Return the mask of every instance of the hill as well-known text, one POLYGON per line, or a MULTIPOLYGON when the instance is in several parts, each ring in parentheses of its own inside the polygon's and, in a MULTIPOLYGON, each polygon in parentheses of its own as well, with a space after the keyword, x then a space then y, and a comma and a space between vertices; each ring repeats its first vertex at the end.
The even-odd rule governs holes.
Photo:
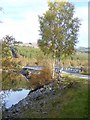
POLYGON ((76 50, 79 52, 86 53, 90 53, 90 47, 78 47, 76 50))

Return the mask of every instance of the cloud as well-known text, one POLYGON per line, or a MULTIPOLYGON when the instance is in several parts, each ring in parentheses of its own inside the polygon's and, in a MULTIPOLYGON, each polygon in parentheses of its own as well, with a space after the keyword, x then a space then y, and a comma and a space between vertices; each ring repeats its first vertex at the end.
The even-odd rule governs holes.
MULTIPOLYGON (((42 15, 47 9, 47 0, 43 1, 44 0, 6 0, 8 1, 4 0, 1 0, 3 4, 8 6, 8 5, 17 6, 21 6, 22 9, 20 11, 20 8, 16 7, 17 11, 18 12, 19 12, 18 16, 20 17, 21 15, 22 19, 18 19, 17 14, 16 15, 16 16, 11 14, 4 17, 3 18, 4 23, 0 24, 0 38, 1 38, 8 34, 11 35, 13 35, 16 39, 18 41, 23 41, 24 43, 27 42, 37 42, 37 39, 39 39, 39 31, 38 33, 39 28, 38 15, 42 15), (28 4, 31 6, 33 3, 33 6, 32 7, 29 7, 29 5, 27 10, 26 8, 28 4), (26 3, 27 5, 25 5, 26 3), (24 8, 23 6, 24 4, 24 8)), ((81 26, 80 28, 78 40, 79 40, 78 46, 87 46, 88 42, 88 36, 87 38, 88 34, 88 7, 86 6, 77 6, 79 7, 75 7, 76 11, 75 13, 75 17, 79 17, 81 20, 82 25, 81 26)), ((12 7, 8 9, 12 10, 14 9, 16 9, 12 7)))
POLYGON ((8 34, 11 35, 13 35, 16 39, 17 41, 30 42, 36 42, 38 38, 39 40, 39 36, 38 33, 39 35, 38 29, 39 31, 38 15, 41 15, 47 8, 47 3, 46 5, 47 0, 46 1, 40 0, 36 1, 38 0, 12 0, 14 1, 10 0, 7 0, 7 3, 6 0, 1 0, 0 3, 1 1, 4 5, 6 9, 7 7, 7 13, 9 14, 5 15, 4 15, 3 19, 4 23, 2 24, 0 24, 0 38, 1 38, 8 34), (13 7, 17 6, 16 8, 18 13, 16 15, 16 10, 13 14, 9 13, 12 12, 14 9, 15 8, 9 6, 15 6, 13 7), (29 5, 33 7, 32 8, 24 9, 26 8, 28 4, 31 4, 29 5), (23 18, 19 20, 17 16, 21 17, 23 18), (21 10, 19 10, 21 9, 17 7, 20 5, 21 7, 22 5, 21 10), (33 9, 36 7, 37 10, 33 9), (40 6, 39 10, 37 7, 39 7, 40 6), (26 7, 25 4, 26 4, 27 4, 26 7), (33 4, 33 6, 31 5, 33 4), (16 20, 15 18, 16 16, 16 20), (23 6, 24 5, 24 8, 23 6), (8 11, 9 9, 9 12, 8 11))
POLYGON ((89 2, 89 0, 69 0, 67 1, 74 2, 82 2, 80 3, 85 2, 89 2))
POLYGON ((19 21, 14 21, 10 19, 6 20, 6 22, 0 25, 0 31, 1 35, 0 36, 1 38, 7 34, 12 35, 16 38, 17 41, 29 42, 35 40, 33 41, 37 40, 36 37, 37 39, 38 31, 38 25, 37 20, 35 16, 31 16, 31 19, 29 16, 28 19, 24 19, 24 20, 17 22, 19 21))
POLYGON ((18 41, 23 41, 24 43, 27 42, 37 42, 37 39, 39 39, 39 34, 38 30, 39 32, 39 27, 38 16, 37 12, 27 12, 23 14, 24 19, 20 20, 21 21, 14 20, 9 18, 5 19, 3 24, 0 24, 0 34, 1 32, 0 37, 0 39, 6 35, 8 34, 9 35, 13 35, 16 39, 18 41))
POLYGON ((0 5, 3 6, 14 6, 12 7, 16 6, 16 7, 20 6, 33 5, 38 5, 44 3, 48 2, 47 1, 47 0, 42 1, 44 0, 0 0, 0 5))
POLYGON ((85 6, 81 7, 77 7, 75 13, 75 17, 77 17, 81 20, 81 24, 79 32, 79 38, 78 36, 79 43, 76 45, 80 46, 84 46, 88 47, 88 6, 85 6))

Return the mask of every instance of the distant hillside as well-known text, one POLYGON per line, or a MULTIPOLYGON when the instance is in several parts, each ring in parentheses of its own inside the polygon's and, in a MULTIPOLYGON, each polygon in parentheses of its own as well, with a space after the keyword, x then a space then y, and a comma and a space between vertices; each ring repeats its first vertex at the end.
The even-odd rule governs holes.
POLYGON ((78 52, 90 53, 90 47, 80 47, 76 49, 78 52))

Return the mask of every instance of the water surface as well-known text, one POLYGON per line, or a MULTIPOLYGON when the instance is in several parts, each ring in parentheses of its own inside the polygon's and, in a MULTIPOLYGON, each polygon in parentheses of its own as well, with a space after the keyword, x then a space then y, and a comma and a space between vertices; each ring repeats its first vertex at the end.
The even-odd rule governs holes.
POLYGON ((10 108, 11 106, 16 104, 27 96, 30 91, 31 90, 21 89, 19 90, 15 90, 17 91, 10 90, 2 91, 0 92, 0 96, 2 96, 2 105, 5 105, 5 108, 10 108))

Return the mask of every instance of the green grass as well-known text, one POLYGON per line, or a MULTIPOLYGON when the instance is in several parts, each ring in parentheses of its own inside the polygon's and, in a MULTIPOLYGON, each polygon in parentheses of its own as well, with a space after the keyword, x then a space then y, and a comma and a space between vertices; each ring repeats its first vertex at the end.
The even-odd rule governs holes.
POLYGON ((18 52, 21 56, 24 56, 30 58, 36 58, 37 56, 37 54, 40 50, 39 49, 30 47, 21 46, 17 47, 19 46, 16 47, 18 52))
MULTIPOLYGON (((16 46, 17 51, 20 55, 30 58, 37 58, 38 55, 41 54, 43 55, 42 51, 38 48, 34 48, 26 46, 16 46)), ((66 58, 70 60, 72 58, 74 60, 82 60, 80 61, 84 60, 88 60, 89 55, 84 53, 81 53, 77 52, 76 54, 72 55, 72 57, 69 56, 66 58)), ((52 59, 51 55, 48 55, 48 57, 52 59)))
POLYGON ((65 93, 62 97, 55 100, 54 106, 51 110, 49 114, 48 112, 48 116, 49 118, 51 117, 56 118, 54 117, 59 118, 87 118, 88 116, 88 85, 87 81, 86 81, 82 79, 76 78, 78 77, 73 77, 73 78, 70 76, 67 77, 69 78, 65 80, 68 81, 67 83, 70 81, 68 80, 73 81, 78 81, 77 87, 75 88, 68 88, 65 92, 65 93), (58 108, 58 110, 56 109, 60 104, 61 108, 60 111, 58 108))
POLYGON ((81 74, 86 75, 90 75, 90 73, 82 72, 81 73, 81 74))
POLYGON ((39 48, 34 48, 30 47, 26 46, 28 47, 24 46, 20 46, 18 47, 17 45, 16 47, 18 54, 21 54, 19 55, 29 58, 33 59, 32 58, 38 59, 36 58, 41 57, 43 57, 41 56, 45 57, 43 53, 39 48))
POLYGON ((60 112, 60 114, 58 114, 58 117, 63 118, 86 118, 88 115, 88 92, 87 94, 88 90, 87 92, 87 87, 88 86, 84 85, 82 86, 76 90, 72 89, 68 90, 67 94, 64 96, 63 100, 62 104, 63 102, 62 108, 60 112))

